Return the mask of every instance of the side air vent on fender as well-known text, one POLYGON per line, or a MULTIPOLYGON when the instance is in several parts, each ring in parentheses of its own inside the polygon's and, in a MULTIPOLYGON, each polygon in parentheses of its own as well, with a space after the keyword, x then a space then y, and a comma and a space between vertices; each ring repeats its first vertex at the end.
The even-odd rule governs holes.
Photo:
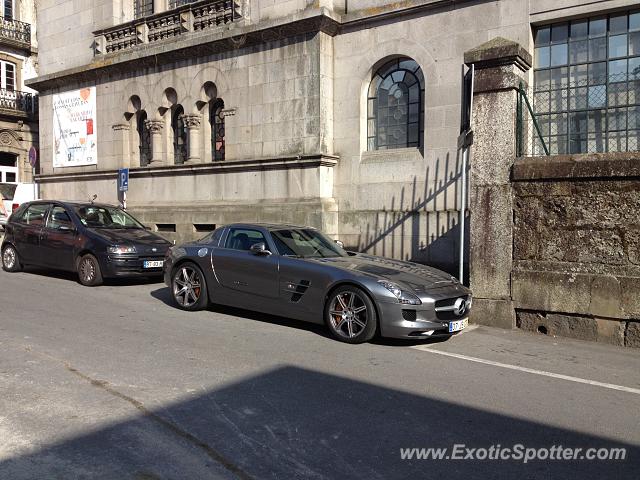
POLYGON ((294 303, 298 303, 308 289, 310 285, 310 281, 306 280, 302 280, 298 283, 288 282, 285 287, 287 292, 292 294, 290 301, 294 303))

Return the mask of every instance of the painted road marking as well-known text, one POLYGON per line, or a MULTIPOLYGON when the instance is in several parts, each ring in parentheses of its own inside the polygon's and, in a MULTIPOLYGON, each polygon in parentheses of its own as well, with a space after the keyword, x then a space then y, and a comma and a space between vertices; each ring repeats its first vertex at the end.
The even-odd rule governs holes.
POLYGON ((410 348, 467 361, 503 368, 538 375, 594 386, 640 395, 640 389, 602 382, 550 372, 523 367, 515 365, 507 364, 484 359, 434 349, 428 345, 417 345, 410 348))

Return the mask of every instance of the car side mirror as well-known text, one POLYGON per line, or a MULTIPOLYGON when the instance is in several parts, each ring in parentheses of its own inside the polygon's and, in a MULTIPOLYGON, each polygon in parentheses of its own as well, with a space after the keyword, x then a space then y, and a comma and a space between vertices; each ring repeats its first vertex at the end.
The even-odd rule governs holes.
POLYGON ((255 255, 271 255, 271 253, 266 247, 265 243, 261 242, 259 243, 253 244, 250 248, 250 252, 255 255))
POLYGON ((339 246, 340 248, 344 249, 344 243, 342 241, 338 240, 334 240, 335 244, 339 246))

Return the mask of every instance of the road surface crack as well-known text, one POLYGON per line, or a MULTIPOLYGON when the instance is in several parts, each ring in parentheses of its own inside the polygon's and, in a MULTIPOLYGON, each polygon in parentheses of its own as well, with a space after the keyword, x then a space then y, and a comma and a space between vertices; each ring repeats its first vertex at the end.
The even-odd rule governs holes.
POLYGON ((205 442, 174 423, 146 408, 143 403, 117 390, 106 381, 95 379, 73 367, 68 362, 42 352, 35 352, 30 346, 26 346, 25 351, 39 355, 63 364, 67 371, 84 380, 93 386, 103 390, 111 395, 129 403, 133 406, 146 417, 166 428, 174 434, 190 443, 200 449, 208 456, 238 478, 242 480, 253 480, 253 478, 239 466, 205 442))

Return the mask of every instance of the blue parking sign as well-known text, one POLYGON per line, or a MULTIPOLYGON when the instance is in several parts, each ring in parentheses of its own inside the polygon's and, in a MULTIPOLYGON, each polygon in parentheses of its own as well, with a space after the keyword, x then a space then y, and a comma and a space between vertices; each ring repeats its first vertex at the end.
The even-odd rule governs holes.
POLYGON ((120 192, 124 192, 128 191, 129 175, 129 170, 130 169, 126 168, 124 169, 120 169, 118 172, 118 191, 120 192))

